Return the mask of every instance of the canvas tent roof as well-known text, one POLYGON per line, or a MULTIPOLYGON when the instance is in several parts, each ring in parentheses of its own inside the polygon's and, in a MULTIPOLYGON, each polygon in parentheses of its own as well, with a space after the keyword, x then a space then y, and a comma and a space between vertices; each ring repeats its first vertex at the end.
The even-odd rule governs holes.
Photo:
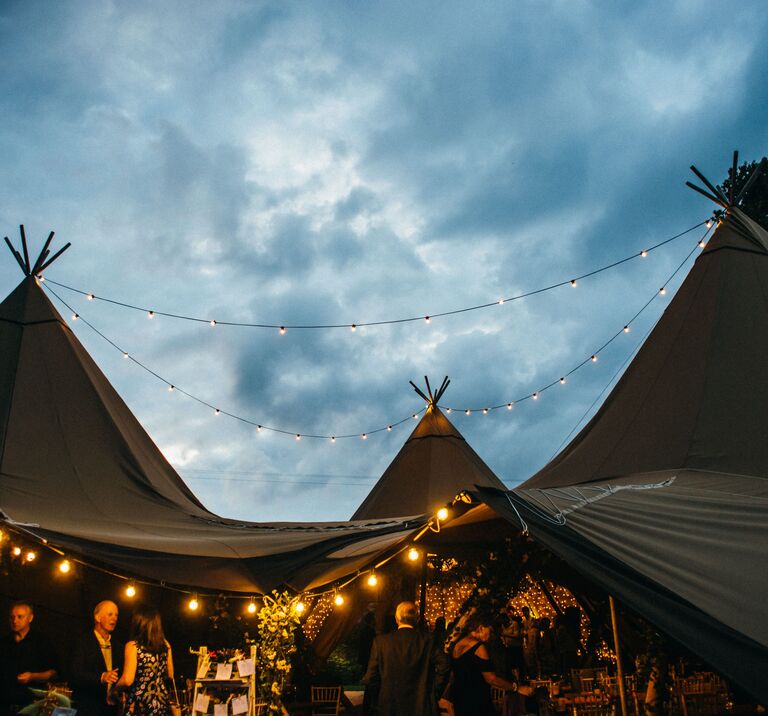
POLYGON ((283 583, 302 591, 344 576, 407 537, 419 523, 401 519, 327 523, 249 523, 221 518, 206 509, 180 479, 52 305, 34 278, 28 275, 0 305, 0 517, 66 551, 130 575, 176 584, 234 592, 265 592, 283 583))
POLYGON ((432 513, 461 491, 475 485, 506 489, 502 482, 485 463, 437 406, 435 401, 430 401, 425 413, 406 442, 353 515, 352 520, 384 518, 432 513))
MULTIPOLYGON (((733 206, 728 212, 640 351, 594 418, 556 458, 512 492, 478 488, 476 497, 512 523, 529 531, 533 537, 765 702, 768 698, 768 627, 763 596, 768 592, 768 451, 766 412, 768 397, 768 233, 733 206)), ((443 538, 449 541, 453 525, 443 526, 443 538)))

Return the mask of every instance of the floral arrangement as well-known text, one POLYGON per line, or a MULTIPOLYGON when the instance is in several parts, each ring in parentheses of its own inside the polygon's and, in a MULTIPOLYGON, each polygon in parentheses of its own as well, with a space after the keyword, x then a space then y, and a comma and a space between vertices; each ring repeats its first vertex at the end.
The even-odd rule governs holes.
POLYGON ((258 682, 259 697, 268 704, 270 713, 280 713, 282 709, 282 697, 290 683, 290 677, 292 668, 291 657, 297 650, 294 632, 300 624, 299 613, 296 608, 299 599, 286 592, 273 591, 272 596, 263 597, 263 605, 258 614, 258 633, 256 657, 256 670, 258 682))

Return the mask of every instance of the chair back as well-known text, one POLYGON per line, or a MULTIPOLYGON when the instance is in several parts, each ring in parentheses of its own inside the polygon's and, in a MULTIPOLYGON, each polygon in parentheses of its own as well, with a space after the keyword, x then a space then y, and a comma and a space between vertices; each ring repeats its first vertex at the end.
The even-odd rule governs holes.
POLYGON ((616 716, 615 704, 574 704, 572 712, 573 716, 616 716))
POLYGON ((504 713, 504 702, 505 694, 504 690, 498 687, 491 686, 491 691, 493 706, 497 713, 502 714, 504 713))
POLYGON ((342 690, 342 686, 311 686, 311 710, 312 716, 339 716, 342 690))

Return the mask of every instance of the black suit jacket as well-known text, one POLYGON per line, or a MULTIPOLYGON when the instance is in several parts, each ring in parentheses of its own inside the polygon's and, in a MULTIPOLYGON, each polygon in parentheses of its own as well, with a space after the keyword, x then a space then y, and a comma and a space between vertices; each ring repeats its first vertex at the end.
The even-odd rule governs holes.
POLYGON ((450 665, 448 659, 441 649, 435 648, 431 634, 414 628, 400 628, 395 632, 378 636, 374 641, 367 671, 364 680, 371 692, 371 700, 378 705, 377 716, 432 716, 437 713, 437 693, 441 692, 449 675, 450 665))
MULTIPOLYGON (((117 712, 116 707, 106 704, 106 685, 100 682, 102 673, 106 671, 105 663, 99 643, 93 630, 81 636, 74 646, 71 672, 70 685, 73 691, 73 705, 78 711, 78 716, 114 716, 117 712)), ((115 639, 114 634, 111 641, 112 661, 113 668, 117 668, 121 673, 124 656, 124 645, 115 639)))

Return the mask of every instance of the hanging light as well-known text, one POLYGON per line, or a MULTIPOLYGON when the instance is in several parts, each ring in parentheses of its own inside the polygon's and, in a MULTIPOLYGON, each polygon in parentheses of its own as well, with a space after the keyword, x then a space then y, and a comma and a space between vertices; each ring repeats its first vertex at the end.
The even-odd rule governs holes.
POLYGON ((598 358, 599 357, 595 354, 594 353, 591 357, 591 361, 594 363, 597 362, 598 358))
POLYGON ((356 332, 357 328, 357 325, 355 324, 351 324, 350 328, 352 332, 356 332))
POLYGON ((251 598, 247 606, 247 611, 250 615, 255 613, 257 609, 256 604, 254 598, 251 598))
POLYGON ((217 324, 216 320, 213 319, 209 322, 212 327, 215 327, 217 324))
POLYGON ((570 285, 575 288, 576 286, 577 288, 577 281, 576 279, 572 279, 570 282, 570 285))
POLYGON ((74 321, 78 320, 79 316, 79 314, 75 313, 73 313, 72 317, 72 321, 74 321))
POLYGON ((644 258, 647 257, 648 253, 646 249, 642 250, 641 249, 640 256, 644 258))
POLYGON ((153 319, 155 315, 154 311, 150 310, 147 315, 149 319, 153 319))
POLYGON ((66 558, 60 562, 58 567, 59 571, 63 574, 68 574, 71 570, 71 563, 66 558))
POLYGON ((87 300, 89 301, 93 301, 95 297, 94 294, 90 293, 87 296, 87 300))
POLYGON ((425 321, 426 323, 430 323, 430 316, 425 316, 425 321))
POLYGON ((489 413, 489 409, 488 408, 484 408, 482 412, 483 412, 484 415, 487 415, 489 413))
POLYGON ((36 558, 37 556, 35 551, 31 550, 30 550, 26 553, 24 558, 26 562, 33 562, 36 558))
POLYGON ((22 553, 22 548, 18 546, 14 546, 12 550, 13 557, 14 556, 19 557, 22 553))
POLYGON ((507 409, 511 411, 513 408, 514 404, 513 402, 509 402, 507 405, 507 409))
POLYGON ((343 605, 345 600, 343 595, 342 594, 337 592, 334 597, 334 604, 337 606, 341 606, 343 605))
POLYGON ((367 580, 367 584, 369 587, 373 587, 377 586, 378 582, 378 579, 375 573, 375 572, 372 571, 367 580))
POLYGON ((217 408, 216 408, 214 412, 216 416, 219 416, 221 414, 221 410, 217 408))
POLYGON ((387 427, 387 431, 390 432, 392 431, 392 425, 388 425, 387 427))
POLYGON ((437 516, 438 520, 443 521, 445 521, 448 517, 448 509, 445 507, 441 507, 437 512, 437 516))
POLYGON ((302 440, 301 439, 301 435, 297 433, 295 436, 295 440, 298 441, 302 440))
POLYGON ((706 221, 706 226, 708 229, 712 227, 714 222, 712 221, 714 220, 710 219, 706 221))
POLYGON ((361 435, 361 439, 363 440, 367 440, 368 437, 366 433, 364 433, 361 435))
POLYGON ((335 436, 331 436, 330 440, 333 444, 334 443, 336 442, 336 438, 335 436))
POLYGON ((661 287, 659 291, 660 295, 665 295, 666 293, 666 287, 661 287))
POLYGON ((137 592, 135 585, 132 581, 131 583, 129 583, 125 590, 125 594, 128 598, 132 598, 136 596, 136 592, 137 592))
POLYGON ((172 392, 175 390, 175 386, 172 384, 171 383, 168 387, 168 392, 172 392))
POLYGON ((300 600, 295 604, 294 609, 296 613, 300 615, 305 611, 306 607, 305 603, 300 600))
POLYGON ((123 357, 124 359, 128 359, 129 358, 129 354, 127 352, 123 352, 123 357))
POLYGON ((629 333, 630 331, 631 330, 629 325, 625 325, 623 329, 624 334, 625 333, 629 333))
POLYGON ((262 432, 263 428, 263 426, 259 425, 257 425, 257 431, 258 433, 262 432))
POLYGON ((412 546, 408 551, 407 556, 410 561, 414 562, 418 560, 420 556, 419 550, 412 546))
POLYGON ((561 385, 565 384, 566 382, 566 377, 564 376, 562 377, 561 377, 559 381, 561 385))
POLYGON ((189 601, 187 606, 190 611, 194 611, 198 610, 199 606, 199 602, 196 594, 189 601))
POLYGON ((531 396, 532 399, 534 400, 538 400, 539 396, 538 392, 534 392, 531 396))
POLYGON ((280 335, 284 335, 286 332, 286 327, 284 326, 280 326, 280 330, 279 328, 280 335))

